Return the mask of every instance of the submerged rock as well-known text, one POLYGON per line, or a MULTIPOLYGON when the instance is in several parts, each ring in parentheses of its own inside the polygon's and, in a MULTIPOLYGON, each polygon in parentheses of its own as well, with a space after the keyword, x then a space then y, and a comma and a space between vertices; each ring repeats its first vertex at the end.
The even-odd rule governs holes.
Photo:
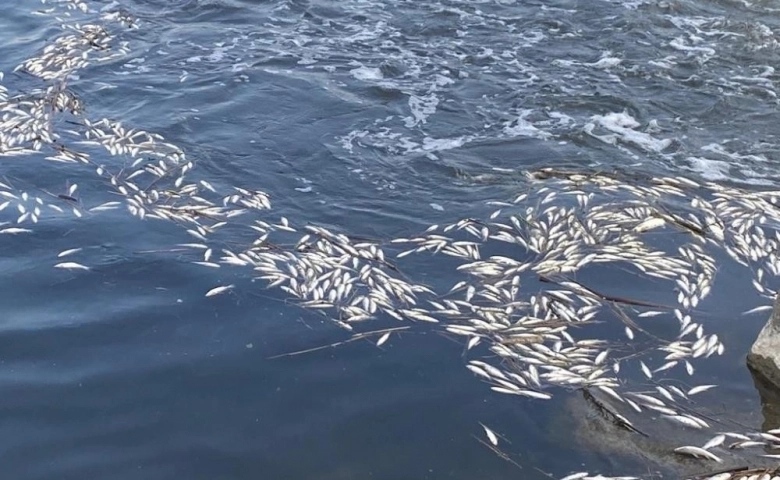
POLYGON ((772 385, 776 388, 780 388, 780 295, 779 295, 774 307, 772 314, 766 324, 760 332, 747 357, 747 363, 751 370, 756 374, 763 378, 764 382, 772 385))
MULTIPOLYGON (((770 459, 758 457, 755 452, 728 448, 728 442, 709 450, 720 458, 721 462, 699 459, 675 453, 675 449, 684 445, 702 446, 720 429, 702 430, 683 428, 649 411, 639 415, 630 415, 631 411, 613 403, 611 399, 592 389, 593 399, 585 395, 571 395, 567 402, 566 412, 552 430, 554 435, 564 433, 569 442, 574 439, 575 444, 595 455, 615 473, 625 474, 629 470, 642 473, 640 478, 681 478, 692 479, 707 478, 715 472, 733 470, 738 471, 748 468, 765 468, 776 464, 770 459), (625 411, 636 428, 635 432, 625 428, 609 414, 605 414, 603 406, 615 411, 625 411)), ((740 412, 736 418, 720 418, 720 420, 736 420, 740 423, 755 424, 755 412, 740 412)))

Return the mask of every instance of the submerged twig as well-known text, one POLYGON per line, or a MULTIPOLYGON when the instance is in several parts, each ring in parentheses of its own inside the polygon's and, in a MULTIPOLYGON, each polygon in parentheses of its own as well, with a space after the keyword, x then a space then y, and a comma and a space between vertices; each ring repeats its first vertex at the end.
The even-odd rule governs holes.
POLYGON ((370 331, 372 332, 364 332, 356 334, 347 340, 336 342, 330 344, 297 351, 267 357, 267 359, 275 359, 284 357, 295 356, 307 353, 309 353, 346 344, 373 336, 394 332, 408 330, 412 327, 408 326, 403 326, 370 331))

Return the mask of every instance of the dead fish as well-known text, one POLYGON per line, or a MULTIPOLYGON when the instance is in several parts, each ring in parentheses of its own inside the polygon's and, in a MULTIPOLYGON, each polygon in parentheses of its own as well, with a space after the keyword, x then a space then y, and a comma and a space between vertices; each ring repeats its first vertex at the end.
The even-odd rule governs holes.
POLYGON ((741 314, 743 315, 748 315, 764 311, 768 311, 772 309, 774 307, 771 305, 762 305, 764 306, 759 306, 752 309, 746 311, 741 314))
POLYGON ((692 456, 698 458, 702 458, 715 461, 720 463, 723 461, 719 457, 712 453, 702 448, 694 446, 683 446, 674 449, 674 452, 681 454, 692 456))
POLYGON ((652 379, 653 375, 649 368, 647 366, 643 361, 640 361, 641 369, 642 371, 648 379, 652 379))
POLYGON ((662 415, 662 417, 666 418, 680 424, 691 428, 700 429, 704 428, 707 426, 706 422, 700 421, 696 421, 693 417, 685 415, 662 415))
POLYGON ((497 446, 498 444, 498 436, 489 428, 483 424, 480 423, 488 439, 493 446, 497 446))
POLYGON ((382 346, 390 337, 391 332, 387 332, 384 334, 377 340, 376 345, 378 347, 382 346))
POLYGON ((213 262, 203 261, 193 261, 192 263, 197 265, 204 266, 211 268, 219 268, 222 266, 218 264, 213 262))
POLYGON ((207 292, 206 292, 205 296, 208 297, 215 296, 226 292, 234 288, 236 286, 232 284, 231 285, 221 286, 220 286, 213 288, 207 292))
POLYGON ((57 268, 69 270, 90 270, 90 268, 84 265, 74 262, 62 262, 64 263, 59 263, 53 266, 57 268))
POLYGON ((74 249, 69 249, 61 251, 56 257, 60 258, 74 254, 84 249, 82 248, 72 248, 74 249))
POLYGON ((701 385, 691 388, 687 393, 687 395, 690 396, 703 392, 716 387, 718 385, 701 385))
POLYGON ((706 450, 719 446, 723 444, 726 438, 726 434, 718 434, 703 445, 702 448, 706 450))

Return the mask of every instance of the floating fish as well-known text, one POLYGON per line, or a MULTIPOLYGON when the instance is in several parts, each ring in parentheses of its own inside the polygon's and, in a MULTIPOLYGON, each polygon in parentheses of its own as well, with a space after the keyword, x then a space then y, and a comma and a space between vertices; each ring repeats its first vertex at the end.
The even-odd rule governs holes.
POLYGON ((206 292, 205 296, 208 297, 215 296, 226 292, 234 288, 235 285, 230 284, 232 285, 220 286, 213 288, 206 292))
POLYGON ((90 267, 74 262, 62 262, 53 266, 57 268, 69 270, 90 270, 90 267))

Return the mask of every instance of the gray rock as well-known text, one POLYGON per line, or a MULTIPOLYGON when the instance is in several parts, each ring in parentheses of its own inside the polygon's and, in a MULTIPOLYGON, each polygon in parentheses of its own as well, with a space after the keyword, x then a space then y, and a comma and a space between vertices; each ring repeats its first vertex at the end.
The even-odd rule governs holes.
POLYGON ((763 421, 761 427, 762 431, 766 431, 780 427, 780 388, 776 385, 769 382, 762 373, 757 372, 751 365, 748 365, 750 371, 753 378, 754 385, 759 394, 763 421))
POLYGON ((780 295, 778 295, 771 316, 759 334, 747 357, 747 363, 751 370, 766 382, 772 385, 776 388, 780 388, 780 295))

